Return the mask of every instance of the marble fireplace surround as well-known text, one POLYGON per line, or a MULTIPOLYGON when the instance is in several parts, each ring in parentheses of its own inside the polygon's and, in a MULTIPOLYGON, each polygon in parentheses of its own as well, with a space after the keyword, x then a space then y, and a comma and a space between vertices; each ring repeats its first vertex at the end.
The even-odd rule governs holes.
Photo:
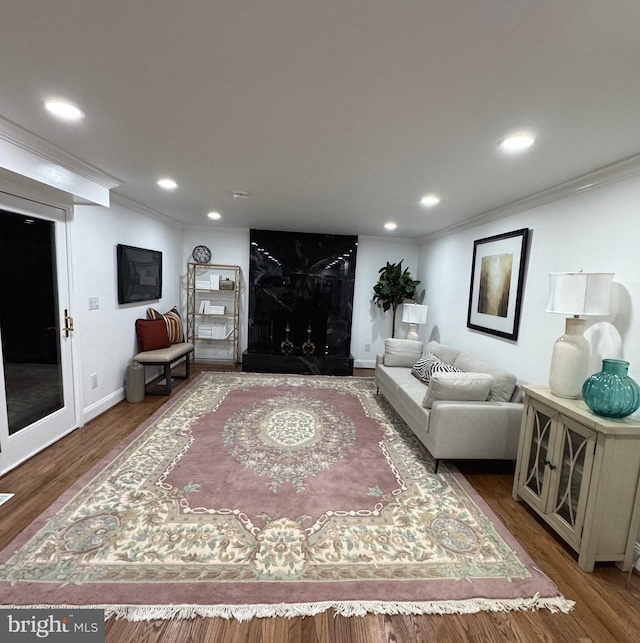
POLYGON ((254 372, 342 375, 351 375, 353 371, 353 358, 350 353, 350 346, 357 243, 357 236, 255 230, 250 231, 249 311, 248 316, 248 349, 243 353, 242 370, 254 372))

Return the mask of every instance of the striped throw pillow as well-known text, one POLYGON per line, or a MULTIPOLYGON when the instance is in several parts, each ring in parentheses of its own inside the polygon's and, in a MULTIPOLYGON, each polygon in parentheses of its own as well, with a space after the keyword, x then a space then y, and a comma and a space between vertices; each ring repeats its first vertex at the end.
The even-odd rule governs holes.
POLYGON ((426 384, 429 383, 434 373, 441 372, 460 372, 460 370, 448 364, 447 364, 431 353, 427 353, 416 362, 412 368, 412 374, 426 384))
POLYGON ((147 308, 147 315, 148 319, 163 319, 166 325, 169 338, 171 344, 181 343, 185 341, 182 320, 179 312, 175 306, 171 310, 163 314, 152 308, 147 308))

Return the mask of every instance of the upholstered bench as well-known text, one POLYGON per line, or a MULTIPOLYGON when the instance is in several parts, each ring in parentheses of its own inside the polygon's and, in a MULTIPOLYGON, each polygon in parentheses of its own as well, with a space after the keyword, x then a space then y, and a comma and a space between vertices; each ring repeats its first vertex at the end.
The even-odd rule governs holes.
POLYGON ((172 377, 178 379, 188 379, 190 376, 191 354, 194 349, 193 343, 185 342, 172 344, 165 348, 143 351, 134 356, 134 359, 144 366, 162 366, 164 370, 164 378, 165 384, 150 383, 145 386, 145 393, 153 395, 169 395, 171 392, 172 377), (172 365, 184 357, 185 359, 185 367, 184 374, 178 374, 172 373, 172 365))

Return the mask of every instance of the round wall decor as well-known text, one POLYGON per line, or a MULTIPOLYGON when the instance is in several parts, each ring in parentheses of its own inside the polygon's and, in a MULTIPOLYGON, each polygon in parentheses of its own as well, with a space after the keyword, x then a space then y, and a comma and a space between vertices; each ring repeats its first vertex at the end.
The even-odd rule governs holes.
POLYGON ((209 262, 211 258, 211 252, 209 248, 203 245, 198 245, 193 249, 192 256, 195 262, 202 264, 205 264, 209 262))

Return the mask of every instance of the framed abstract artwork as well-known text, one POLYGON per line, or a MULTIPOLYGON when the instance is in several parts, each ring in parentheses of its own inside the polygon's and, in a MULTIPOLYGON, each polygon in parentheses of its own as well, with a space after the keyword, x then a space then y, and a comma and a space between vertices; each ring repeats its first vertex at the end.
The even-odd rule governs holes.
POLYGON ((517 340, 528 243, 529 229, 526 228, 474 241, 467 325, 469 328, 512 340, 517 340))

